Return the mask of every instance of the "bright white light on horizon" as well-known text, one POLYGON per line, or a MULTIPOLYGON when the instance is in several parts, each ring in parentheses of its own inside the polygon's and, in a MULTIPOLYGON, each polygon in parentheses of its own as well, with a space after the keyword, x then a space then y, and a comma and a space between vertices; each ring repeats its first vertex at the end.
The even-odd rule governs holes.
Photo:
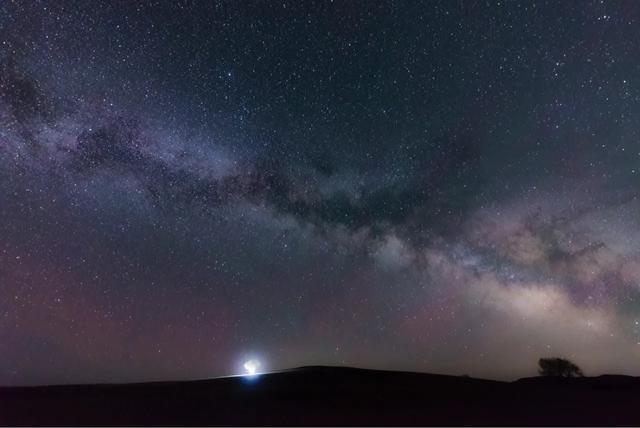
POLYGON ((246 375, 252 376, 257 374, 257 371, 260 366, 260 362, 254 359, 250 360, 246 361, 243 366, 246 372, 246 375))

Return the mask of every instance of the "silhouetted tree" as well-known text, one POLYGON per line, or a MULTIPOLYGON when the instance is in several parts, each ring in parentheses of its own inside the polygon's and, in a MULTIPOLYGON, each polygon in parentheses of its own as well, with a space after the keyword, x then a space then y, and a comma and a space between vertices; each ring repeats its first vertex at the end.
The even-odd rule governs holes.
POLYGON ((539 374, 543 376, 570 377, 583 377, 583 372, 579 367, 569 360, 561 358, 540 358, 538 362, 539 368, 539 374))

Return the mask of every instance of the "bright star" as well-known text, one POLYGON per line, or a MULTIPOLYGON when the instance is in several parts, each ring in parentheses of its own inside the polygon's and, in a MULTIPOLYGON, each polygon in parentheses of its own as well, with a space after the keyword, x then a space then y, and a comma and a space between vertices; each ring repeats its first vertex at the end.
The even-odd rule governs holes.
POLYGON ((256 359, 253 359, 246 361, 243 366, 245 370, 247 375, 252 376, 256 374, 258 369, 260 365, 259 361, 255 360, 256 359))

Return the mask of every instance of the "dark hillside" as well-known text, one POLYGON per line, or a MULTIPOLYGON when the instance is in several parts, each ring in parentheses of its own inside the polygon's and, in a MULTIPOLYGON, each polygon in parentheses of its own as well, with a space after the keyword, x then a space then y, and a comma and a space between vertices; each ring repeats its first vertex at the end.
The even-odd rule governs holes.
POLYGON ((298 369, 261 375, 254 378, 230 377, 199 381, 114 385, 59 386, 0 389, 1 412, 0 421, 3 425, 636 425, 640 424, 640 379, 623 376, 606 376, 576 379, 529 378, 509 383, 463 377, 331 367, 305 367, 298 369))

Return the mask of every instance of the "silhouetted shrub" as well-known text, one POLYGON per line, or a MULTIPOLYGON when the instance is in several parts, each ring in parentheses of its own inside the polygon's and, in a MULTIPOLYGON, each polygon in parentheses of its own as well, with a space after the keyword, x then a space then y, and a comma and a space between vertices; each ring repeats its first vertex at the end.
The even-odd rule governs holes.
POLYGON ((542 358, 538 360, 539 370, 539 374, 543 376, 570 377, 583 377, 583 372, 579 367, 569 360, 561 358, 542 358))

